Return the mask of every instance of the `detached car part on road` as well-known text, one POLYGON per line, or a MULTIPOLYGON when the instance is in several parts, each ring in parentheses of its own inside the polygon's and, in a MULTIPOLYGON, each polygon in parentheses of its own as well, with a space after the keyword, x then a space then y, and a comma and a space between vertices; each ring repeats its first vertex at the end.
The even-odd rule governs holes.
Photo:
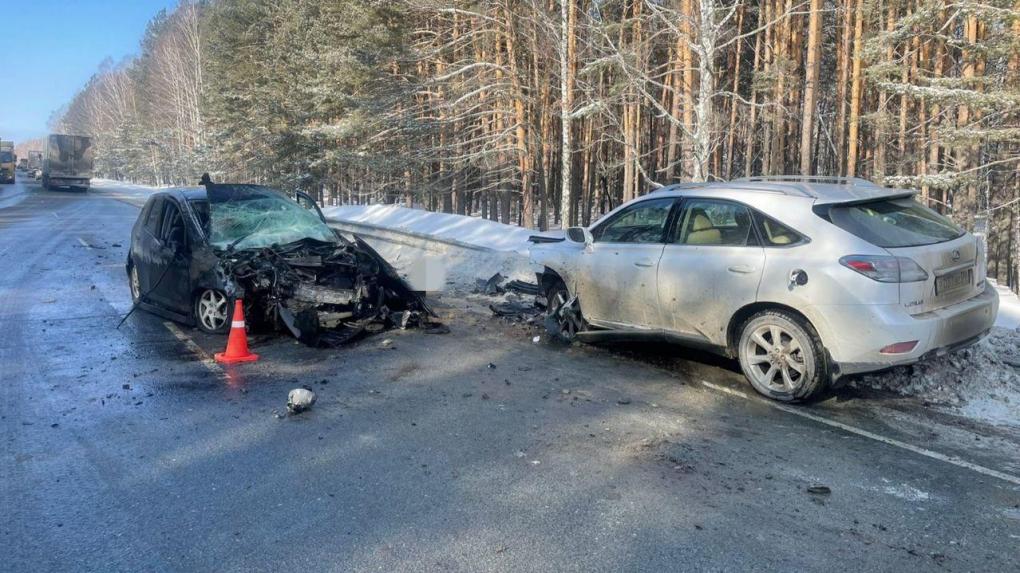
POLYGON ((913 191, 883 188, 861 179, 832 178, 768 177, 727 182, 670 186, 624 204, 589 228, 569 228, 567 239, 535 237, 531 256, 548 303, 549 320, 566 336, 587 340, 655 337, 706 348, 738 359, 745 376, 759 393, 784 402, 811 399, 842 376, 908 364, 973 344, 991 330, 998 308, 998 295, 987 284, 982 243, 941 215, 913 200, 913 191))
POLYGON ((229 330, 234 299, 244 298, 246 320, 256 328, 286 329, 303 342, 315 346, 335 346, 350 341, 365 332, 397 325, 401 327, 428 324, 432 313, 421 293, 413 290, 379 254, 357 236, 352 242, 327 226, 312 198, 299 193, 296 201, 280 191, 258 185, 210 184, 203 187, 171 189, 151 195, 133 228, 126 267, 133 300, 139 307, 216 334, 229 330))

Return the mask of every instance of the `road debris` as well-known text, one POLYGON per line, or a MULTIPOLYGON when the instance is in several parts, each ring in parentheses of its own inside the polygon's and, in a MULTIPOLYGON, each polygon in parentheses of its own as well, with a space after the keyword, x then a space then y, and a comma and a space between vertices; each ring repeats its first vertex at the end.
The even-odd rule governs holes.
POLYGON ((818 495, 831 495, 831 488, 824 485, 820 485, 816 484, 808 487, 806 491, 811 494, 818 495))
POLYGON ((295 388, 290 391, 288 395, 287 405, 288 413, 292 415, 299 414, 311 408, 314 404, 317 398, 316 394, 308 388, 295 388))

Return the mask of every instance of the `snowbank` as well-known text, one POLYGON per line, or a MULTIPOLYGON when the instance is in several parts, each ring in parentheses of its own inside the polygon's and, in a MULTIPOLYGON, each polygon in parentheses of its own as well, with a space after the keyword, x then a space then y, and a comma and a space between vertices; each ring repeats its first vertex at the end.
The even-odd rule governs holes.
POLYGON ((92 178, 90 187, 93 192, 98 192, 129 203, 141 207, 150 194, 167 187, 156 187, 123 182, 99 178, 92 178))
POLYGON ((976 345, 953 354, 912 365, 854 379, 850 386, 893 392, 900 395, 917 397, 955 413, 994 424, 1020 426, 1020 330, 995 327, 991 334, 976 345))
POLYGON ((332 206, 323 210, 328 219, 365 225, 463 243, 485 249, 500 251, 513 251, 526 254, 528 250, 528 237, 536 231, 475 217, 433 212, 394 205, 332 206))
POLYGON ((1020 298, 1007 287, 991 280, 989 281, 999 294, 1000 304, 998 315, 995 324, 996 326, 1008 329, 1016 329, 1020 328, 1020 298))

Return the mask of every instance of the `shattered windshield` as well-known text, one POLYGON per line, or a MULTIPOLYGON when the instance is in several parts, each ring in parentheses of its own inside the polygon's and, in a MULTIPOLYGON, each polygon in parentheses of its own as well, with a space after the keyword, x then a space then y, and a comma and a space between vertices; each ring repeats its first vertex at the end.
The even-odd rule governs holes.
POLYGON ((327 242, 337 242, 336 237, 332 231, 315 213, 304 208, 280 192, 259 185, 208 185, 210 242, 214 247, 225 248, 232 246, 236 249, 257 248, 291 243, 303 239, 311 239, 327 242))

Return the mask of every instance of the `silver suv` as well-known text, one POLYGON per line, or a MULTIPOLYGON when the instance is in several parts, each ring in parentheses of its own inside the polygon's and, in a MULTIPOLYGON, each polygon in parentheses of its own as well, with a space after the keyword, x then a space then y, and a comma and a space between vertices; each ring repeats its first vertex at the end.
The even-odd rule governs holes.
POLYGON ((623 204, 589 228, 570 228, 564 240, 542 239, 530 251, 549 305, 549 317, 567 337, 589 340, 618 337, 656 337, 707 348, 738 359, 744 374, 758 392, 776 400, 795 401, 813 398, 841 376, 908 364, 971 344, 989 332, 998 310, 998 295, 987 285, 983 244, 943 216, 913 200, 914 191, 883 188, 861 179, 831 178, 763 177, 729 182, 673 185, 623 204))

